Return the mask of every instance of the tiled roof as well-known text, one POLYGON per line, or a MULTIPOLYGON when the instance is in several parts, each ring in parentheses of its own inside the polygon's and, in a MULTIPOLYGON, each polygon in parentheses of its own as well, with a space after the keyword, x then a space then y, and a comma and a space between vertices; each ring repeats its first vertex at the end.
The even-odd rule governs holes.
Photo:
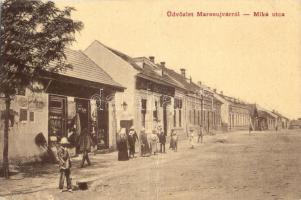
POLYGON ((165 68, 167 74, 176 81, 182 85, 182 87, 191 92, 195 92, 200 90, 200 87, 193 83, 193 82, 191 83, 185 78, 180 74, 171 69, 165 68))
POLYGON ((154 70, 147 66, 145 67, 141 67, 137 64, 133 58, 117 50, 111 48, 104 45, 104 46, 110 50, 115 54, 127 62, 134 68, 139 71, 141 71, 136 75, 138 76, 149 80, 154 81, 158 83, 163 84, 170 86, 174 86, 177 84, 165 75, 161 76, 154 71, 154 70))
POLYGON ((277 118, 278 116, 270 111, 258 105, 256 105, 257 110, 260 112, 264 112, 273 117, 273 118, 277 118))
MULTIPOLYGON (((66 62, 71 65, 72 65, 72 69, 67 69, 66 71, 60 72, 59 73, 59 74, 67 76, 84 80, 102 84, 111 86, 119 88, 125 88, 113 80, 111 76, 109 75, 101 68, 89 58, 82 52, 69 49, 66 49, 65 52, 66 58, 66 62)), ((54 63, 51 64, 54 65, 54 63)))

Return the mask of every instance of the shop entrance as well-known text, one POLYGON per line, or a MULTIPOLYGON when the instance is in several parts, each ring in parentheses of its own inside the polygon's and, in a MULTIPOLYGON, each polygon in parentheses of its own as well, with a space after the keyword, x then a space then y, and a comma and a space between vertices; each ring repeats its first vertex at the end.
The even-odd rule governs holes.
POLYGON ((49 95, 49 124, 48 124, 49 132, 48 136, 49 138, 49 145, 51 146, 55 145, 55 143, 60 141, 61 138, 67 135, 67 120, 67 111, 66 107, 67 103, 67 98, 63 96, 51 95, 49 95))
POLYGON ((109 118, 108 103, 103 101, 99 103, 98 104, 97 114, 98 118, 97 121, 98 126, 97 139, 97 149, 105 149, 109 148, 109 127, 108 129, 109 118))
POLYGON ((89 119, 90 107, 89 100, 85 99, 80 99, 76 98, 75 100, 76 104, 76 112, 77 112, 80 119, 80 123, 81 131, 82 131, 86 128, 90 131, 89 119))

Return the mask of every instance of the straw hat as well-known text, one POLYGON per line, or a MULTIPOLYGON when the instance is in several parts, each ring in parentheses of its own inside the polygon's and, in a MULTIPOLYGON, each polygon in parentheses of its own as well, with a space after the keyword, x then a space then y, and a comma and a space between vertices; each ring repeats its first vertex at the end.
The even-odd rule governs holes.
POLYGON ((66 137, 62 137, 64 138, 61 138, 60 143, 61 144, 69 144, 68 139, 66 137))
POLYGON ((132 126, 131 125, 130 130, 134 130, 134 126, 132 126))

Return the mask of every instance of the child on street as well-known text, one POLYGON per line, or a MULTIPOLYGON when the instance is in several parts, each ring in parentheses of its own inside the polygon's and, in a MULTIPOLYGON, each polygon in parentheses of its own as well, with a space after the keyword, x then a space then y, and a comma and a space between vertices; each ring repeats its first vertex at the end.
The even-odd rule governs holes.
POLYGON ((59 190, 60 188, 62 192, 63 190, 64 184, 64 180, 66 177, 67 185, 67 190, 70 192, 72 192, 72 187, 70 175, 71 173, 71 161, 67 146, 69 145, 69 143, 66 137, 63 137, 60 142, 60 146, 58 148, 58 152, 57 152, 59 163, 60 173, 59 190))

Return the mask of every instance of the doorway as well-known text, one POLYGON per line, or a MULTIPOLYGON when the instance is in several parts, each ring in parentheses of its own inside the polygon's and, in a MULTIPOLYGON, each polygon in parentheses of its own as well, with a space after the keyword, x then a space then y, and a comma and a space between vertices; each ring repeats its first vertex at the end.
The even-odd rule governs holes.
POLYGON ((48 138, 49 144, 50 146, 54 146, 55 144, 61 140, 61 138, 67 135, 67 97, 63 96, 53 95, 49 95, 49 114, 48 119, 49 117, 48 130, 48 138))
POLYGON ((108 103, 104 101, 100 101, 102 102, 98 102, 97 116, 97 130, 98 128, 97 135, 97 149, 105 149, 109 148, 109 127, 108 129, 109 123, 109 116, 108 103))
POLYGON ((85 99, 77 99, 79 98, 75 99, 76 105, 76 111, 78 114, 80 119, 80 123, 81 131, 83 131, 86 127, 89 131, 90 129, 89 119, 90 107, 89 100, 85 99))

